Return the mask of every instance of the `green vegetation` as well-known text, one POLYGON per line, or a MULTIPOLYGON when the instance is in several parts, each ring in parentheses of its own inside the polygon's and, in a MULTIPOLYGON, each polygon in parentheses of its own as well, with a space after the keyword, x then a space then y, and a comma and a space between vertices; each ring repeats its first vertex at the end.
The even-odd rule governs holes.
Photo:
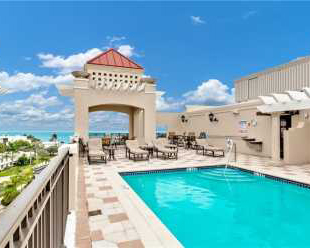
POLYGON ((2 194, 1 192, 1 198, 2 196, 1 203, 2 205, 7 206, 18 196, 20 192, 14 187, 7 187, 3 192, 2 194))
POLYGON ((40 142, 40 139, 35 138, 33 135, 27 135, 27 139, 31 141, 32 143, 36 142, 40 142))
POLYGON ((56 155, 58 151, 58 147, 56 146, 51 146, 46 149, 46 150, 49 154, 49 156, 55 156, 56 155))
MULTIPOLYGON (((15 154, 22 151, 24 152, 28 152, 28 156, 24 155, 20 156, 12 167, 0 171, 0 178, 6 176, 10 177, 10 180, 0 183, 0 194, 1 204, 5 206, 9 205, 19 194, 23 188, 27 186, 34 178, 33 169, 36 165, 43 163, 47 163, 51 158, 57 154, 58 150, 58 146, 52 146, 45 149, 40 141, 32 136, 28 136, 31 142, 20 140, 6 144, 0 144, 0 160, 11 158, 13 160, 15 154)), ((57 136, 56 134, 51 137, 53 141, 57 140, 57 136)))
POLYGON ((21 167, 19 166, 15 166, 5 169, 1 171, 0 172, 0 177, 6 176, 10 176, 15 175, 21 172, 25 169, 31 167, 30 165, 28 166, 21 167))
POLYGON ((2 183, 2 188, 0 196, 2 198, 1 200, 1 204, 5 206, 9 205, 19 194, 23 188, 29 184, 33 179, 34 177, 33 173, 33 169, 30 167, 25 169, 13 176, 11 176, 10 181, 2 183))
POLYGON ((17 166, 25 166, 30 164, 30 158, 29 158, 24 155, 21 155, 23 156, 19 157, 16 163, 17 166))

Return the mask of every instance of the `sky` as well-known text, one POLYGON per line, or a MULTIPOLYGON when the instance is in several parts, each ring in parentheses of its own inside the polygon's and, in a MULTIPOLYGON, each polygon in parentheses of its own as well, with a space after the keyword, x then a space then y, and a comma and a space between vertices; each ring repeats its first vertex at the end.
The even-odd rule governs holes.
MULTIPOLYGON (((234 103, 234 80, 252 73, 287 62, 298 57, 310 55, 310 32, 309 28, 310 18, 310 2, 173 2, 0 2, 0 86, 10 89, 10 94, 0 95, 0 130, 73 130, 74 106, 71 98, 60 96, 56 88, 57 84, 68 84, 72 82, 71 71, 80 69, 85 62, 108 48, 113 47, 145 68, 145 75, 156 78, 158 94, 157 103, 157 111, 183 111, 185 105, 218 105, 234 103)), ((123 114, 107 112, 95 112, 90 115, 90 130, 106 130, 112 127, 118 130, 128 129, 128 117, 123 114)))

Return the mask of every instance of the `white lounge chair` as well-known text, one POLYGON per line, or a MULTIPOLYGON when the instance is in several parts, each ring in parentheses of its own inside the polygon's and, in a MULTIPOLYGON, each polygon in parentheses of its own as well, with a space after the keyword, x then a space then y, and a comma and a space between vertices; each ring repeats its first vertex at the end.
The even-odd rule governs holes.
POLYGON ((223 157, 225 156, 225 152, 224 149, 210 145, 208 144, 206 139, 196 139, 196 151, 197 155, 201 150, 203 155, 207 155, 215 157, 223 157))
POLYGON ((168 139, 164 138, 160 138, 156 139, 157 141, 157 142, 161 143, 164 147, 172 149, 176 149, 177 151, 178 147, 179 146, 172 144, 169 143, 168 139))
POLYGON ((154 140, 153 142, 154 148, 155 153, 156 151, 157 158, 159 157, 158 154, 161 153, 163 158, 166 159, 177 159, 178 157, 178 151, 177 149, 173 149, 165 147, 161 142, 162 141, 154 140))
POLYGON ((92 138, 88 140, 88 158, 89 164, 94 157, 96 159, 102 161, 105 163, 107 163, 107 155, 103 150, 102 143, 102 139, 100 138, 92 138))
POLYGON ((128 153, 128 159, 133 159, 134 161, 141 160, 149 160, 149 152, 140 148, 139 144, 137 140, 126 140, 126 158, 128 153))

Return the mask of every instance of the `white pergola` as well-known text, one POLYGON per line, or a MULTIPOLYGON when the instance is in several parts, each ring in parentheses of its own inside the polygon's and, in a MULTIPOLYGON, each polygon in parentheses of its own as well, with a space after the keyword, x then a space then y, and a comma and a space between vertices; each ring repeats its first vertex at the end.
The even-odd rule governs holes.
POLYGON ((300 91, 287 91, 283 93, 277 93, 266 96, 259 96, 259 97, 262 101, 264 104, 257 107, 260 112, 265 113, 271 113, 287 111, 292 111, 310 109, 310 88, 304 88, 300 91))

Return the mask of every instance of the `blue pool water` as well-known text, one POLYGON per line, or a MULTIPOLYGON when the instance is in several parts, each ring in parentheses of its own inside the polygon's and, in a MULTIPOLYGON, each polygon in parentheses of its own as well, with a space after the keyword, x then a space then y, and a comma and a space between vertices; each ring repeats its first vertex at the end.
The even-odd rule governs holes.
POLYGON ((191 172, 181 171, 123 176, 124 179, 185 247, 248 247, 297 248, 310 247, 310 190, 302 187, 257 176, 237 170, 228 168, 224 177, 224 168, 209 168, 191 172))

